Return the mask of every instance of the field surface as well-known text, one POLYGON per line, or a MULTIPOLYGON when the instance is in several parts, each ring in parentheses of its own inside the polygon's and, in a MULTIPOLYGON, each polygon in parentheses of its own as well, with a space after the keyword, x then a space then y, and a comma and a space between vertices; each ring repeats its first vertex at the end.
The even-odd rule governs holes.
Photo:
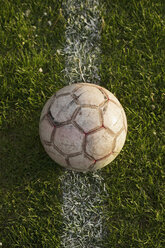
MULTIPOLYGON (((46 101, 53 93, 68 83, 64 81, 62 72, 65 66, 64 57, 61 51, 65 43, 65 21, 60 1, 54 0, 39 1, 29 0, 0 0, 0 200, 0 241, 4 248, 60 248, 61 241, 60 236, 62 224, 61 207, 61 191, 59 179, 64 170, 50 159, 44 151, 39 139, 38 128, 40 113, 46 101)), ((137 1, 133 0, 106 0, 100 1, 102 18, 101 29, 101 63, 100 70, 101 84, 117 96, 124 108, 128 119, 128 133, 125 145, 120 155, 108 166, 103 169, 109 197, 106 202, 104 211, 108 233, 105 248, 165 248, 165 173, 164 169, 165 161, 164 155, 165 147, 165 103, 165 66, 165 7, 162 0, 137 1)))

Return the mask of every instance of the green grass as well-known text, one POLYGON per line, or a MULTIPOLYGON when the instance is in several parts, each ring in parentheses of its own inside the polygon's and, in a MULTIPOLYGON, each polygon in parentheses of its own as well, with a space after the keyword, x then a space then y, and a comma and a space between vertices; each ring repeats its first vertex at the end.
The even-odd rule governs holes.
POLYGON ((64 20, 60 10, 61 4, 57 1, 17 1, 6 1, 1 1, 0 14, 0 112, 1 131, 0 132, 0 193, 1 197, 0 208, 0 240, 3 244, 3 248, 16 247, 26 248, 35 247, 56 247, 60 247, 61 217, 60 215, 61 209, 60 203, 61 195, 59 184, 59 177, 61 170, 59 166, 54 166, 53 162, 45 153, 40 143, 38 132, 38 123, 41 110, 46 100, 58 89, 64 84, 62 79, 61 72, 64 65, 63 58, 58 51, 61 47, 64 41, 64 20), (50 27, 48 21, 53 22, 50 27))
MULTIPOLYGON (((56 248, 60 247, 60 235, 62 222, 61 215, 61 192, 59 180, 62 170, 58 165, 54 166, 54 162, 46 155, 40 143, 38 133, 38 122, 41 110, 45 102, 54 92, 65 84, 61 72, 64 66, 64 59, 59 52, 65 41, 64 32, 64 19, 60 11, 61 1, 53 0, 39 1, 12 1, 0 0, 0 124, 1 128, 0 135, 0 240, 4 248, 15 247, 25 248, 42 247, 56 248), (47 21, 52 21, 51 27, 47 21)), ((164 35, 165 30, 163 1, 105 0, 102 15, 102 22, 101 43, 102 53, 100 73, 103 86, 107 88, 117 96, 124 107, 128 118, 128 134, 125 146, 118 158, 110 165, 104 168, 107 188, 110 196, 106 201, 105 212, 107 220, 108 236, 106 242, 106 247, 119 248, 163 248, 165 244, 165 215, 164 206, 165 202, 164 165, 165 135, 164 131, 165 121, 164 111, 165 107, 165 99, 164 46, 165 42, 164 35)))
POLYGON ((32 112, 40 109, 44 102, 57 88, 62 87, 61 71, 63 67, 63 58, 57 52, 60 48, 64 40, 64 19, 60 11, 60 5, 59 1, 22 1, 5 1, 1 0, 1 10, 0 49, 0 70, 1 89, 0 87, 1 101, 0 110, 2 115, 1 122, 10 124, 14 121, 21 117, 27 119, 32 112), (48 25, 51 20, 52 26, 48 25), (41 68, 43 72, 39 72, 41 68))
POLYGON ((101 76, 103 85, 115 93, 120 100, 125 109, 128 120, 128 134, 125 146, 120 155, 109 167, 105 168, 107 175, 106 179, 109 192, 109 197, 106 209, 107 213, 109 236, 107 242, 107 247, 117 247, 124 248, 128 247, 151 248, 163 248, 165 245, 165 218, 164 206, 165 202, 164 165, 163 157, 165 148, 165 118, 164 114, 165 104, 165 81, 164 64, 165 60, 164 47, 165 41, 164 37, 165 31, 165 26, 163 8, 161 1, 126 1, 106 0, 103 13, 102 36, 102 57, 101 76))

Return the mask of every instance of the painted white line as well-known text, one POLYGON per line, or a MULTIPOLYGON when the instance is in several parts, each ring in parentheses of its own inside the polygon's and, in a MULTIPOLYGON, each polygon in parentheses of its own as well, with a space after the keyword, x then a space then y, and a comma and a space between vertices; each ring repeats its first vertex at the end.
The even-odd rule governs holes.
MULTIPOLYGON (((61 237, 62 247, 69 248, 101 248, 106 230, 104 230, 104 218, 101 207, 104 205, 103 196, 107 194, 101 171, 92 173, 81 173, 69 171, 65 171, 60 179, 63 193, 63 204, 62 208, 63 216, 63 231, 61 237)), ((100 80, 99 74, 100 50, 99 43, 100 45, 100 31, 101 21, 100 15, 99 0, 84 0, 86 1, 78 0, 63 0, 63 10, 66 21, 66 33, 65 31, 66 41, 63 51, 65 58, 65 68, 63 72, 65 80, 69 84, 80 82, 86 82, 99 84, 100 80)))
POLYGON ((98 0, 88 0, 84 1, 76 0, 64 0, 63 3, 63 8, 67 22, 65 35, 66 37, 66 41, 64 49, 65 59, 65 66, 64 73, 65 79, 69 84, 77 82, 87 82, 99 84, 100 79, 98 70, 99 66, 100 56, 100 46, 99 48, 100 40, 100 26, 101 26, 99 2, 98 0))
POLYGON ((61 178, 61 181, 63 193, 63 204, 62 208, 63 216, 63 234, 61 235, 62 247, 71 247, 94 248, 92 247, 100 248, 102 244, 105 233, 103 223, 104 218, 101 207, 103 206, 103 200, 101 196, 105 195, 104 187, 103 178, 99 172, 91 173, 86 174, 66 171, 61 178))

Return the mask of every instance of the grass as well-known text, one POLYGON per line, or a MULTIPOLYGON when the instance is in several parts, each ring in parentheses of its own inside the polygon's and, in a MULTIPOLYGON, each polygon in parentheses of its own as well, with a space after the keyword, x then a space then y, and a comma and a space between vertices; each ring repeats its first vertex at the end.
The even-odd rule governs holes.
MULTIPOLYGON (((0 193, 1 197, 0 210, 0 240, 4 248, 15 247, 27 248, 34 247, 60 247, 60 236, 62 221, 61 214, 61 192, 59 180, 62 170, 59 166, 55 166, 45 153, 40 143, 38 133, 38 122, 41 110, 45 102, 54 92, 65 84, 62 77, 61 71, 64 67, 64 59, 60 52, 61 47, 65 41, 64 32, 64 19, 60 10, 62 1, 31 1, 5 1, 1 0, 0 17, 0 124, 0 193)), ((163 1, 105 0, 103 5, 102 16, 101 46, 102 52, 100 72, 102 84, 117 96, 124 107, 128 118, 128 134, 126 143, 120 155, 111 165, 104 168, 106 183, 109 194, 106 205, 104 209, 107 221, 108 236, 106 240, 106 247, 125 248, 129 247, 144 248, 163 248, 165 244, 165 222, 164 161, 165 138, 164 127, 165 122, 164 109, 165 86, 164 61, 164 33, 165 29, 163 1)))
POLYGON ((164 162, 163 158, 165 146, 164 145, 165 138, 164 125, 165 90, 164 73, 164 35, 165 27, 163 19, 164 14, 161 1, 104 1, 105 6, 103 11, 102 40, 102 57, 101 76, 103 85, 115 93, 120 100, 125 109, 128 120, 128 134, 125 146, 119 157, 109 167, 105 168, 107 175, 106 179, 109 192, 109 197, 106 209, 107 213, 109 236, 107 240, 107 247, 117 247, 162 248, 165 244, 164 206, 165 200, 164 193, 164 162))
POLYGON ((0 240, 5 248, 14 247, 49 247, 60 246, 61 211, 60 200, 61 195, 59 185, 59 176, 61 172, 60 168, 53 163, 46 155, 40 143, 38 133, 38 125, 40 113, 45 101, 58 89, 63 85, 61 74, 64 65, 62 57, 59 52, 64 40, 64 20, 60 12, 61 3, 58 1, 22 1, 1 1, 0 15, 1 17, 0 40, 0 104, 1 123, 0 140, 0 193, 1 197, 0 210, 0 240), (49 20, 52 24, 50 27, 49 20))

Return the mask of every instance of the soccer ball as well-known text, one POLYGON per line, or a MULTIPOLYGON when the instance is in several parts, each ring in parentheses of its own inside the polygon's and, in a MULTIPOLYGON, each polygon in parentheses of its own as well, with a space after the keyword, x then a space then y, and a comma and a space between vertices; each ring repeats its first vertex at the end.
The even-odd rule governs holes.
POLYGON ((65 87, 56 92, 46 103, 41 113, 39 128, 40 138, 45 150, 54 161, 67 169, 72 170, 85 172, 90 171, 95 171, 109 164, 120 152, 125 142, 127 130, 127 121, 125 113, 120 103, 114 95, 106 89, 98 85, 87 83, 77 83, 65 87))

